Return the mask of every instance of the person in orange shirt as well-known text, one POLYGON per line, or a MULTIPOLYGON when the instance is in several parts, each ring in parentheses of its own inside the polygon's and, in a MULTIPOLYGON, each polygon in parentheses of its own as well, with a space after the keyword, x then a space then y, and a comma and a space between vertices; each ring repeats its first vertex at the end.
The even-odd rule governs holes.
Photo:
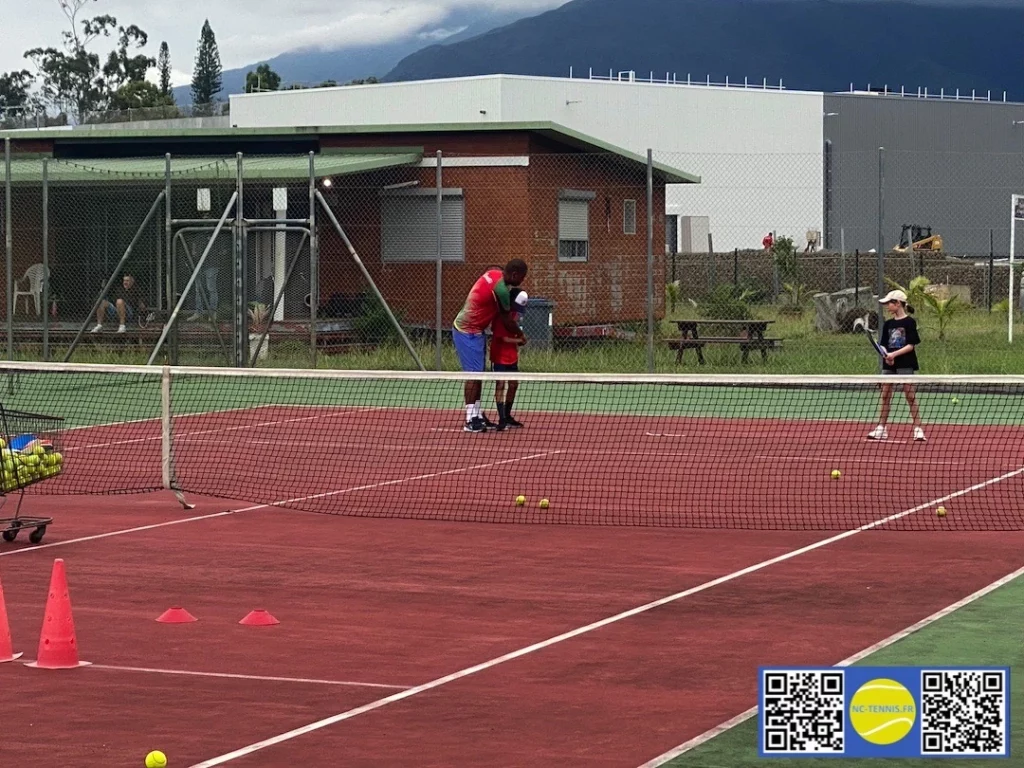
MULTIPOLYGON (((527 342, 524 335, 511 335, 500 317, 494 320, 492 327, 492 338, 490 348, 491 363, 493 372, 518 372, 519 347, 527 342)), ((508 428, 520 428, 524 426, 512 416, 512 410, 519 382, 510 379, 507 383, 507 394, 505 381, 496 381, 495 386, 495 400, 499 418, 497 431, 502 431, 508 428)), ((526 307, 528 299, 526 291, 513 287, 510 291, 511 305, 511 313, 514 320, 518 321, 526 307)))

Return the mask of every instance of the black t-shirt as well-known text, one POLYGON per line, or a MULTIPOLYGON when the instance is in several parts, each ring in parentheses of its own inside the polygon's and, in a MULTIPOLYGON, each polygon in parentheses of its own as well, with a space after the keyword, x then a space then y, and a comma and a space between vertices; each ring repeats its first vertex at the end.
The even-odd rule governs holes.
POLYGON ((134 310, 138 310, 142 307, 143 303, 140 291, 137 284, 133 284, 130 289, 126 289, 122 283, 116 286, 113 292, 113 297, 115 304, 118 299, 122 299, 128 307, 134 310))
POLYGON ((895 357, 895 365, 890 366, 883 361, 883 368, 887 370, 908 369, 919 370, 918 362, 916 354, 916 347, 920 342, 916 321, 912 317, 908 316, 900 319, 889 319, 882 325, 881 344, 888 352, 894 352, 908 345, 915 345, 915 350, 895 357))

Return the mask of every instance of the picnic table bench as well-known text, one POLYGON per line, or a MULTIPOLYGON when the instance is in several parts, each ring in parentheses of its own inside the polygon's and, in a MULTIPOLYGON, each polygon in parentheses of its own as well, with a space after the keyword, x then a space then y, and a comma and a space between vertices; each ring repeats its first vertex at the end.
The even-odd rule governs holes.
POLYGON ((741 349, 743 362, 747 364, 750 351, 761 350, 763 360, 767 360, 768 349, 776 349, 782 347, 782 340, 777 338, 766 338, 765 333, 774 320, 747 320, 704 319, 700 320, 680 320, 674 322, 680 330, 680 338, 668 340, 669 348, 677 350, 676 364, 681 364, 686 349, 694 349, 700 365, 705 365, 703 349, 706 344, 729 344, 738 345, 741 349), (724 328, 736 328, 740 335, 730 336, 701 337, 698 330, 700 325, 724 328))

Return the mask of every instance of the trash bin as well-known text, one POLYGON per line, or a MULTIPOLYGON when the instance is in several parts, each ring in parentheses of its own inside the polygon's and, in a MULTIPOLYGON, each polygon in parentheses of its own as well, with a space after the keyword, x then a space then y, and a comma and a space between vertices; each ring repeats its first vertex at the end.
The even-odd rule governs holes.
POLYGON ((527 348, 551 349, 553 340, 553 318, 554 302, 548 298, 530 296, 526 309, 520 321, 521 326, 528 340, 527 348))

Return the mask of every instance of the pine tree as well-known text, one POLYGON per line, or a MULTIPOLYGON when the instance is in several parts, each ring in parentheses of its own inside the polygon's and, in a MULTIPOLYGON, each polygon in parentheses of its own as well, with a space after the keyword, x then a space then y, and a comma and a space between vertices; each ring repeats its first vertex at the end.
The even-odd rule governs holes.
POLYGON ((172 96, 171 87, 171 67, 168 43, 166 41, 161 43, 158 60, 159 80, 160 93, 165 96, 172 96))
POLYGON ((198 46, 191 86, 193 105, 204 105, 212 103, 215 96, 222 91, 222 68, 215 35, 207 19, 203 26, 198 46))

